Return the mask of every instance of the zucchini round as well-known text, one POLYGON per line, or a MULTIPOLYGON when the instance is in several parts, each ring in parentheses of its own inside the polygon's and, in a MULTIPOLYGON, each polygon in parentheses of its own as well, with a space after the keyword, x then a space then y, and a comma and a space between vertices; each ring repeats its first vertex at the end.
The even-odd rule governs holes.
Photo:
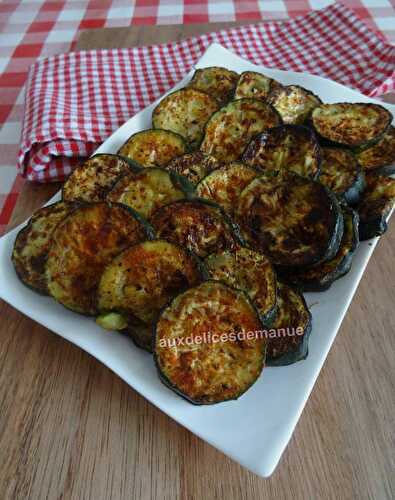
POLYGON ((204 92, 213 97, 222 105, 232 98, 239 76, 236 72, 227 69, 222 67, 208 67, 206 68, 196 70, 188 86, 204 92))
POLYGON ((210 253, 218 252, 225 249, 232 249, 240 243, 238 229, 226 215, 219 206, 206 200, 198 199, 192 200, 181 200, 165 206, 160 209, 152 216, 151 221, 158 237, 162 238, 187 248, 202 258, 206 257, 210 253))
POLYGON ((359 163, 364 171, 369 172, 373 171, 380 174, 390 175, 395 173, 395 127, 391 125, 377 143, 357 153, 357 158, 359 163))
POLYGON ((342 239, 339 250, 334 258, 299 272, 293 272, 280 277, 288 283, 296 287, 301 291, 306 292, 319 292, 329 289, 333 282, 348 273, 351 268, 353 257, 359 244, 359 216, 355 211, 343 205, 344 230, 342 239))
POLYGON ((200 151, 196 151, 176 158, 171 161, 165 166, 166 170, 174 172, 185 177, 194 185, 195 185, 209 173, 214 169, 219 167, 220 163, 213 156, 207 155, 200 151))
POLYGON ((262 326, 257 314, 244 292, 233 289, 219 282, 207 281, 196 287, 190 289, 176 297, 162 312, 156 324, 154 342, 154 358, 161 381, 175 392, 194 404, 212 404, 237 399, 257 380, 263 368, 265 359, 266 338, 260 335, 262 326))
POLYGON ((312 327, 312 317, 303 296, 295 290, 288 286, 282 283, 278 283, 278 312, 276 320, 269 331, 266 362, 268 366, 283 366, 295 363, 306 358, 308 354, 308 342, 312 327))
POLYGON ((360 218, 359 235, 361 241, 369 239, 384 234, 388 228, 387 219, 390 212, 395 202, 395 180, 389 177, 368 173, 366 177, 367 186, 357 207, 357 210, 360 218))
POLYGON ((131 173, 121 178, 115 185, 107 196, 107 201, 122 203, 132 208, 148 219, 158 208, 174 201, 185 198, 186 194, 179 182, 176 175, 164 169, 152 167, 144 169, 137 173, 131 173))
POLYGON ((312 265, 330 259, 337 253, 343 233, 343 218, 336 196, 319 183, 293 173, 289 172, 275 175, 264 175, 253 180, 241 193, 236 211, 236 218, 241 228, 243 237, 248 241, 253 248, 267 255, 276 266, 288 268, 298 268, 312 265))
POLYGON ((314 179, 318 177, 320 171, 321 153, 320 147, 313 132, 306 127, 293 125, 285 125, 273 128, 265 132, 254 137, 249 144, 243 154, 242 161, 252 166, 261 168, 266 171, 278 171, 282 170, 296 172, 294 173, 314 179))
POLYGON ((213 113, 218 110, 219 106, 217 100, 206 93, 192 88, 184 88, 170 94, 160 101, 158 105, 154 110, 152 116, 152 124, 155 129, 163 129, 172 131, 184 137, 190 148, 194 149, 198 147, 202 139, 205 124, 213 113))
POLYGON ((215 280, 223 282, 231 287, 240 289, 247 293, 250 299, 254 304, 264 325, 270 325, 276 316, 277 290, 277 284, 276 275, 270 261, 262 254, 245 247, 241 247, 233 251, 228 250, 218 253, 209 255, 204 261, 210 277, 215 280))
POLYGON ((347 203, 353 204, 357 203, 365 187, 365 176, 361 169, 355 156, 351 151, 343 148, 335 147, 325 147, 322 151, 322 156, 321 171, 319 181, 339 196, 344 198, 347 203))
POLYGON ((229 162, 239 159, 245 148, 253 136, 270 128, 281 124, 281 119, 279 115, 271 105, 256 99, 245 98, 232 101, 215 113, 206 124, 204 137, 201 145, 200 150, 215 157, 220 161, 229 162))
POLYGON ((310 116, 313 110, 322 103, 321 99, 312 92, 297 85, 291 85, 287 86, 278 86, 271 91, 268 97, 268 102, 273 105, 280 115, 284 123, 289 124, 303 124, 310 116))
POLYGON ((44 207, 36 211, 31 218, 26 226, 19 231, 16 237, 12 254, 12 261, 16 272, 19 278, 25 285, 42 294, 48 294, 47 282, 45 274, 45 267, 52 238, 53 231, 60 222, 79 205, 61 201, 44 207))
POLYGON ((173 158, 180 156, 186 153, 187 147, 183 137, 168 130, 153 129, 149 129, 133 134, 123 146, 119 149, 118 154, 132 160, 145 167, 159 166, 163 166, 170 162, 173 158))
POLYGON ((280 83, 260 73, 251 71, 246 71, 241 74, 237 83, 234 99, 251 98, 266 100, 270 92, 275 89, 283 87, 280 83))
POLYGON ((323 104, 315 108, 311 116, 311 122, 317 134, 327 142, 337 145, 345 146, 353 148, 361 147, 365 147, 379 140, 381 136, 385 133, 392 120, 392 115, 387 109, 377 104, 365 103, 338 103, 334 104, 323 104))
POLYGON ((151 342, 152 336, 152 325, 161 308, 177 295, 188 288, 197 285, 203 280, 204 276, 202 265, 192 254, 179 246, 163 240, 153 240, 139 243, 125 250, 107 265, 101 277, 98 289, 98 310, 109 313, 116 312, 126 318, 129 326, 129 333, 137 339, 137 343, 147 348, 151 342))
POLYGON ((239 196, 243 189, 256 177, 262 173, 249 166, 239 162, 232 162, 210 172, 196 187, 196 193, 199 197, 211 200, 219 204, 227 213, 232 214, 239 196))
POLYGON ((95 204, 85 205, 75 210, 59 223, 52 235, 52 240, 46 264, 46 276, 49 292, 53 298, 71 310, 88 315, 95 315, 97 311, 97 289, 102 272, 106 266, 116 255, 129 246, 148 237, 152 237, 152 229, 136 214, 130 209, 123 205, 100 202, 95 204))
POLYGON ((75 169, 68 178, 64 184, 62 190, 62 199, 66 201, 96 202, 104 200, 108 192, 120 177, 130 172, 131 170, 127 160, 117 155, 109 154, 98 154, 91 157, 75 169))

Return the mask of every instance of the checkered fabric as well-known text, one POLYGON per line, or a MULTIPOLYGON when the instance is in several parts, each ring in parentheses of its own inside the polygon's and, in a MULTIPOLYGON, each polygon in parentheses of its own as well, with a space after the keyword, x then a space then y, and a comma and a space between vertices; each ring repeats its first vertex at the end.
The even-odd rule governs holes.
MULTIPOLYGON (((13 1, 0 3, 0 234, 5 230, 24 180, 16 174, 15 164, 20 145, 21 125, 23 114, 24 86, 29 68, 37 59, 69 50, 73 47, 78 31, 82 29, 139 24, 162 24, 242 20, 249 21, 279 19, 307 14, 313 9, 324 7, 331 1, 323 0, 255 0, 231 1, 205 0, 92 0, 86 3, 78 0, 54 1, 33 0, 24 2, 13 1)), ((81 126, 77 126, 80 135, 64 134, 60 143, 53 143, 54 124, 50 122, 38 130, 34 121, 30 121, 30 134, 25 123, 23 148, 36 165, 52 160, 46 175, 39 169, 32 169, 30 177, 41 180, 60 178, 71 169, 71 164, 62 160, 63 155, 87 155, 116 127, 170 86, 186 72, 203 50, 203 45, 198 50, 189 54, 177 68, 172 68, 165 76, 160 68, 156 68, 155 83, 147 94, 144 82, 144 70, 133 84, 138 91, 133 100, 127 101, 127 112, 117 112, 103 120, 92 121, 84 135, 81 126), (31 146, 26 147, 30 140, 31 146)), ((380 51, 384 48, 385 66, 391 57, 388 45, 383 44, 384 39, 395 42, 395 10, 388 0, 348 0, 344 2, 365 22, 356 21, 360 38, 351 39, 355 68, 359 75, 366 74, 366 68, 371 68, 370 60, 366 58, 366 46, 374 57, 383 57, 380 51), (377 36, 372 35, 365 26, 375 31, 377 36), (364 60, 361 65, 358 59, 362 53, 364 60)), ((290 63, 285 67, 327 74, 332 78, 336 76, 323 68, 312 67, 306 59, 309 32, 303 30, 293 39, 298 45, 298 60, 288 57, 290 63)), ((203 44, 216 40, 255 62, 284 68, 275 53, 259 59, 251 48, 232 46, 224 33, 204 37, 203 44)), ((338 22, 337 15, 351 23, 351 13, 337 6, 332 11, 332 22, 320 28, 327 35, 338 22)), ((383 80, 374 76, 363 88, 354 77, 348 83, 369 93, 383 80)), ((139 65, 151 57, 160 48, 150 48, 134 53, 135 63, 139 65)), ((276 23, 268 31, 267 36, 282 35, 276 28, 280 24, 276 23)), ((391 88, 392 82, 391 78, 376 92, 383 92, 391 88)), ((30 76, 45 68, 45 64, 33 66, 30 76)), ((65 60, 64 57, 50 59, 46 64, 55 64, 65 60)), ((266 40, 266 44, 283 45, 278 37, 273 41, 266 40)), ((95 57, 99 68, 104 62, 103 55, 95 57)), ((251 36, 256 28, 241 33, 242 37, 251 36)), ((345 45, 344 39, 337 39, 335 46, 345 45)), ((69 118, 69 133, 74 126, 71 115, 69 118)), ((29 78, 29 88, 33 86, 35 80, 29 78)), ((73 68, 81 68, 82 59, 73 68)), ((64 120, 62 129, 67 130, 67 124, 64 120)), ((105 114, 105 106, 100 112, 105 114)), ((381 61, 379 68, 384 69, 381 61)))

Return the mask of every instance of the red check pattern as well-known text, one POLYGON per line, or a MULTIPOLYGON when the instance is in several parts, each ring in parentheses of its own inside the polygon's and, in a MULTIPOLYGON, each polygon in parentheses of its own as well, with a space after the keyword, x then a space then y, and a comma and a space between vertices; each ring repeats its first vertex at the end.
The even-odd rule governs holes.
MULTIPOLYGON (((136 95, 127 101, 128 109, 102 121, 102 114, 106 114, 105 105, 101 107, 97 124, 94 119, 84 135, 75 137, 71 131, 76 128, 72 115, 63 123, 61 141, 53 141, 53 134, 60 124, 53 123, 53 115, 47 123, 39 115, 38 122, 25 120, 22 145, 19 140, 23 115, 24 87, 29 69, 37 59, 70 50, 80 29, 139 24, 159 24, 242 20, 249 21, 291 18, 309 13, 312 9, 324 7, 331 0, 243 0, 239 1, 219 0, 101 0, 80 1, 36 0, 27 2, 7 0, 0 4, 0 234, 5 230, 24 180, 16 174, 15 164, 20 144, 24 150, 22 163, 27 174, 30 163, 25 158, 33 159, 30 177, 48 181, 61 177, 71 170, 72 161, 62 159, 88 155, 117 126, 168 88, 185 73, 210 41, 216 40, 255 62, 278 67, 305 70, 336 77, 330 70, 337 65, 332 48, 321 47, 332 56, 323 67, 315 68, 305 51, 309 46, 308 38, 311 34, 306 27, 294 36, 298 57, 289 53, 285 60, 279 49, 286 53, 283 34, 277 29, 279 22, 268 28, 265 42, 268 47, 274 43, 270 56, 261 52, 258 57, 253 43, 249 47, 243 46, 248 38, 256 34, 250 30, 241 34, 243 41, 237 46, 233 46, 235 33, 212 35, 201 41, 197 48, 189 48, 189 55, 176 67, 170 68, 169 55, 160 55, 160 48, 154 48, 155 57, 164 57, 166 69, 152 69, 149 61, 152 53, 142 52, 134 55, 134 72, 133 85, 136 95), (40 170, 39 165, 47 165, 50 159, 50 166, 40 170), (41 122, 41 131, 36 127, 41 122)), ((316 15, 311 25, 318 22, 328 41, 328 34, 338 22, 337 15, 349 25, 357 26, 358 37, 351 37, 352 67, 355 75, 348 83, 369 93, 383 81, 381 73, 388 74, 384 66, 394 63, 392 51, 384 40, 395 41, 395 11, 389 0, 343 0, 364 22, 357 21, 349 11, 338 6, 328 9, 332 14, 331 23, 324 27, 316 15), (374 60, 381 59, 378 66, 379 72, 375 73, 366 54, 366 47, 374 60), (368 75, 364 87, 360 87, 359 78, 361 74, 368 75), (376 35, 370 33, 365 26, 375 31, 376 35), (360 53, 364 56, 361 64, 360 53)), ((388 75, 387 81, 376 91, 377 95, 392 89, 393 79, 388 75)), ((336 49, 349 43, 332 35, 332 41, 336 49)), ((32 68, 29 80, 30 89, 34 72, 45 67, 43 63, 32 68)), ((63 57, 49 59, 50 64, 67 60, 63 57)), ((51 105, 59 97, 51 88, 51 105)), ((115 91, 114 100, 123 98, 115 91)), ((171 50, 168 46, 162 46, 161 51, 171 50)), ((103 63, 97 55, 99 67, 103 63)), ((81 60, 73 70, 81 67, 81 60)), ((56 75, 62 75, 59 66, 56 75)))

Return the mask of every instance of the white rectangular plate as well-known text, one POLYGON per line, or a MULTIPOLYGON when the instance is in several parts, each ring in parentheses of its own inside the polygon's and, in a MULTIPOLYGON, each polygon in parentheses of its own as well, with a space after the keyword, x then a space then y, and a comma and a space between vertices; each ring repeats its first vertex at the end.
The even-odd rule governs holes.
MULTIPOLYGON (((20 311, 88 352, 112 370, 138 392, 171 417, 197 435, 255 473, 267 477, 273 472, 291 436, 352 298, 377 241, 363 242, 356 253, 352 268, 348 275, 335 283, 330 290, 323 293, 306 294, 307 303, 312 304, 313 330, 310 338, 309 355, 306 360, 287 367, 265 368, 257 383, 238 400, 211 406, 193 406, 174 394, 159 382, 151 356, 133 345, 129 339, 117 333, 109 334, 96 325, 92 319, 70 312, 49 298, 37 295, 19 282, 9 259, 18 227, 0 239, 0 296, 20 311)), ((263 72, 285 84, 298 84, 311 90, 322 98, 324 102, 378 102, 332 81, 314 75, 276 70, 254 65, 240 58, 217 44, 212 44, 197 64, 197 68, 219 65, 238 72, 250 70, 263 72)), ((151 126, 151 114, 156 102, 133 117, 103 143, 97 153, 115 153, 131 134, 151 126)), ((184 86, 192 75, 192 71, 174 89, 184 86)), ((395 106, 381 103, 394 114, 395 106)))

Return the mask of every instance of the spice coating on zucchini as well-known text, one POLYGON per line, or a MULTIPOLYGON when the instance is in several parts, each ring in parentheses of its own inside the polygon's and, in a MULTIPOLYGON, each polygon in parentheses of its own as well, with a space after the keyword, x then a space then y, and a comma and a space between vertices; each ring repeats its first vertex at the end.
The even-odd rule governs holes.
POLYGON ((156 325, 154 355, 160 378, 170 388, 194 404, 212 404, 239 398, 256 380, 264 367, 266 339, 257 336, 263 329, 255 310, 244 293, 214 281, 207 281, 196 287, 188 290, 174 299, 169 306, 164 309, 156 325), (239 339, 235 336, 241 332, 239 339))
POLYGON ((345 206, 342 207, 344 222, 344 228, 343 237, 338 251, 335 257, 320 264, 312 266, 305 270, 298 272, 293 272, 281 277, 288 283, 297 287, 300 291, 307 292, 325 291, 332 285, 334 281, 348 273, 351 268, 353 257, 359 243, 359 216, 355 211, 345 206))
POLYGON ((131 171, 130 167, 126 160, 119 156, 110 154, 99 154, 93 156, 77 167, 68 178, 63 186, 62 193, 63 200, 68 201, 95 202, 104 200, 107 193, 121 176, 126 174, 131 171))
POLYGON ((237 83, 234 99, 247 98, 252 98, 265 100, 268 96, 271 90, 282 87, 280 83, 268 77, 263 74, 251 71, 246 71, 241 74, 237 83))
POLYGON ((301 175, 315 179, 319 174, 320 168, 321 154, 320 147, 313 132, 306 127, 291 125, 285 125, 273 128, 253 138, 244 152, 241 160, 252 166, 261 168, 262 170, 271 171, 289 170, 301 175))
POLYGON ((311 118, 312 125, 319 136, 329 142, 353 148, 357 147, 366 146, 379 139, 381 135, 385 132, 392 120, 392 116, 390 112, 383 107, 377 104, 353 103, 337 103, 335 104, 323 104, 313 110, 311 118))
POLYGON ((26 285, 38 292, 44 294, 48 294, 47 283, 45 272, 45 267, 52 238, 52 234, 56 227, 69 213, 76 208, 76 204, 64 202, 57 202, 40 209, 35 212, 26 226, 19 231, 15 240, 12 256, 12 261, 16 272, 21 281, 26 285))
POLYGON ((275 265, 293 268, 311 265, 333 257, 338 250, 343 231, 343 218, 336 196, 319 183, 293 173, 284 173, 276 175, 264 175, 253 180, 243 191, 240 196, 236 213, 236 219, 242 230, 242 234, 254 249, 267 255, 275 265))
POLYGON ((238 197, 244 188, 256 177, 262 173, 257 170, 240 162, 232 162, 212 171, 196 186, 196 193, 199 197, 211 200, 219 204, 227 213, 232 214, 236 205, 238 197))
POLYGON ((210 254, 227 248, 232 249, 239 243, 239 239, 231 222, 222 211, 219 206, 204 200, 194 199, 196 200, 183 200, 172 203, 163 207, 156 212, 151 219, 151 223, 155 229, 157 236, 187 248, 203 258, 210 254))
POLYGON ((278 283, 278 312, 277 317, 269 333, 266 362, 268 366, 282 366, 291 364, 306 358, 308 354, 308 341, 312 327, 312 318, 305 301, 302 295, 290 287, 282 283, 278 283))
POLYGON ((321 171, 319 181, 339 196, 342 196, 348 203, 352 204, 357 203, 365 187, 365 177, 358 163, 354 154, 349 150, 343 148, 333 147, 326 147, 322 149, 322 156, 321 171))
POLYGON ((200 150, 215 157, 220 161, 229 162, 239 159, 245 148, 253 136, 270 128, 281 124, 281 119, 279 115, 272 106, 262 101, 255 99, 245 98, 232 101, 215 113, 206 124, 204 137, 201 145, 200 150))
POLYGON ((137 133, 131 136, 125 144, 119 149, 118 154, 126 157, 136 162, 145 167, 159 166, 163 166, 170 162, 173 158, 183 155, 187 148, 184 139, 179 135, 167 130, 153 129, 149 129, 137 133))
POLYGON ((357 159, 363 170, 367 172, 374 170, 377 173, 382 173, 388 175, 395 173, 395 127, 391 125, 377 143, 357 153, 357 159))
POLYGON ((58 225, 52 235, 52 241, 46 265, 46 275, 49 291, 52 297, 69 309, 88 315, 94 315, 97 311, 97 289, 102 271, 113 258, 127 247, 150 236, 149 230, 137 216, 128 208, 122 205, 101 202, 84 206, 75 210, 58 225))
POLYGON ((199 284, 203 278, 201 266, 195 257, 179 246, 163 240, 152 240, 137 244, 125 250, 108 265, 101 276, 98 292, 98 307, 100 311, 113 311, 118 312, 130 318, 129 322, 133 325, 133 318, 137 319, 137 327, 139 321, 146 326, 145 330, 148 334, 148 342, 151 342, 151 326, 161 308, 177 295, 188 288, 199 284))
POLYGON ((210 117, 219 107, 218 101, 204 92, 191 88, 184 88, 170 94, 162 100, 154 110, 152 116, 152 123, 154 128, 159 129, 163 129, 172 131, 180 135, 184 138, 191 148, 197 148, 202 140, 204 127, 210 117))
POLYGON ((360 218, 359 235, 361 241, 381 235, 386 232, 388 226, 387 222, 387 218, 395 202, 395 179, 370 173, 366 177, 367 186, 357 207, 357 210, 360 218))
POLYGON ((273 89, 268 96, 268 102, 273 105, 280 115, 284 123, 289 124, 303 124, 309 117, 314 109, 322 103, 321 99, 310 91, 299 86, 295 85, 283 86, 285 87, 280 86, 273 89))
POLYGON ((175 158, 165 166, 166 170, 174 172, 187 178, 194 186, 210 172, 214 169, 219 167, 220 163, 213 156, 207 155, 200 151, 196 151, 192 153, 186 153, 185 155, 175 158))
POLYGON ((122 203, 132 208, 148 219, 158 208, 167 204, 185 197, 183 190, 176 183, 169 172, 160 168, 151 167, 144 169, 140 172, 130 174, 121 178, 112 189, 107 196, 107 201, 122 203))
POLYGON ((232 98, 239 75, 235 72, 222 67, 208 67, 206 68, 196 70, 188 86, 204 92, 213 97, 222 105, 232 98))
POLYGON ((277 288, 277 284, 276 275, 270 261, 262 254, 245 247, 241 247, 233 251, 226 250, 220 253, 212 254, 207 257, 204 262, 206 266, 210 277, 215 280, 223 282, 231 287, 240 289, 247 293, 249 297, 256 307, 262 321, 265 325, 269 325, 276 316, 277 288))

